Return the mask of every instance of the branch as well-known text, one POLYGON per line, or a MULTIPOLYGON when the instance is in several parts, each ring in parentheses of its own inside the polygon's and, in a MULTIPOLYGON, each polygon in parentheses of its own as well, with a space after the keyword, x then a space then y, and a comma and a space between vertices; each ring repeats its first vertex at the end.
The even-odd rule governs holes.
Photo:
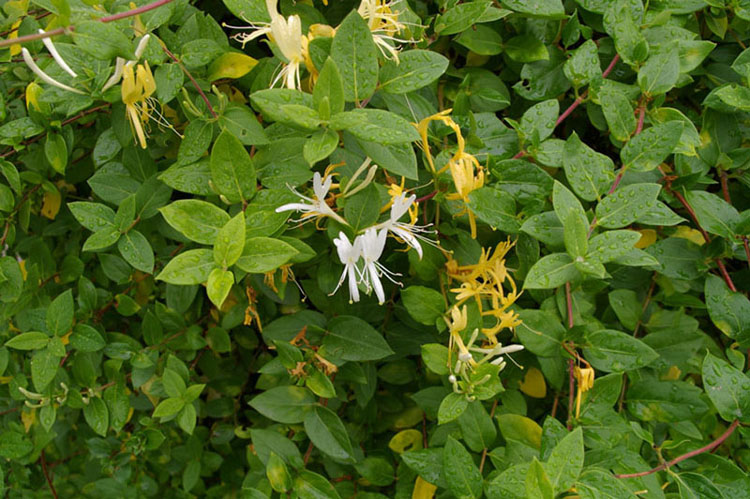
POLYGON ((639 478, 663 470, 683 461, 691 458, 708 451, 711 451, 721 445, 732 434, 739 424, 739 420, 734 420, 728 428, 722 435, 712 442, 705 446, 687 453, 669 461, 664 462, 660 465, 650 470, 636 473, 624 474, 615 474, 615 478, 639 478))
MULTIPOLYGON (((71 25, 70 26, 58 28, 42 33, 35 33, 11 39, 7 39, 0 41, 0 48, 47 38, 59 35, 66 34, 75 30, 75 26, 71 25)), ((125 12, 103 17, 98 19, 100 22, 107 23, 134 16, 150 11, 167 4, 173 0, 158 0, 149 4, 125 12)))
POLYGON ((192 75, 184 66, 178 58, 162 43, 162 48, 165 53, 180 67, 184 74, 188 77, 206 105, 209 111, 214 119, 218 118, 218 116, 214 110, 207 97, 197 82, 192 75))
POLYGON ((44 450, 42 449, 40 459, 42 468, 44 476, 47 482, 50 489, 52 495, 54 499, 57 499, 58 497, 57 493, 53 485, 52 478, 51 480, 46 462, 44 450))

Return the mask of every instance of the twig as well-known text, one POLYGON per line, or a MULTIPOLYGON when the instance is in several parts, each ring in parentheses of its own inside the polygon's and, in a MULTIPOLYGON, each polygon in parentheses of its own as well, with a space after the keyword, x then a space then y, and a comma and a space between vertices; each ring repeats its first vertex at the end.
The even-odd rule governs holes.
MULTIPOLYGON (((486 461, 486 458, 488 449, 484 448, 482 452, 482 454, 479 468, 480 474, 483 470, 483 467, 486 461)), ((499 400, 498 402, 497 398, 494 402, 490 412, 490 419, 494 418, 494 414, 498 405, 499 400)), ((426 444, 425 447, 426 449, 426 444)))
POLYGON ((568 414, 566 426, 568 431, 572 430, 573 409, 574 403, 575 381, 575 363, 573 358, 568 360, 569 388, 569 397, 568 414))
POLYGON ((437 190, 436 190, 432 192, 415 200, 415 203, 418 203, 426 201, 436 196, 438 192, 437 190))
MULTIPOLYGON (((35 33, 11 39, 7 39, 0 41, 0 48, 6 47, 11 45, 20 44, 37 40, 48 38, 59 35, 66 34, 75 30, 75 26, 71 25, 70 26, 62 27, 41 33, 35 33)), ((107 23, 134 16, 150 11, 167 4, 173 0, 158 0, 149 4, 125 12, 103 17, 98 19, 100 22, 107 23)))
POLYGON ((732 434, 739 424, 739 420, 734 420, 728 428, 722 435, 712 442, 705 446, 687 453, 669 461, 664 462, 658 466, 649 470, 637 473, 623 474, 615 474, 614 476, 618 478, 639 478, 663 470, 683 461, 708 451, 711 451, 721 445, 732 434))
POLYGON ((59 498, 53 484, 47 467, 44 450, 42 450, 40 457, 41 464, 44 476, 47 482, 50 489, 52 495, 54 499, 59 498))
POLYGON ((162 48, 165 53, 180 67, 184 74, 188 77, 206 105, 209 111, 214 119, 218 118, 218 116, 214 110, 207 97, 197 82, 192 75, 176 56, 166 47, 166 45, 162 44, 162 48))

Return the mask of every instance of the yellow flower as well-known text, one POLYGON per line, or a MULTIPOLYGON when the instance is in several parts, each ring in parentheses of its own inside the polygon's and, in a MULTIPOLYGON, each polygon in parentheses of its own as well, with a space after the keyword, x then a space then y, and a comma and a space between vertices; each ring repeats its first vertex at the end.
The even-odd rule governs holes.
POLYGON ((126 107, 126 114, 139 143, 142 148, 146 149, 146 132, 144 128, 148 128, 148 122, 155 109, 155 100, 151 97, 156 89, 156 84, 148 63, 137 65, 135 72, 132 65, 127 65, 123 68, 122 91, 122 100, 126 107))
POLYGON ((464 305, 460 310, 459 307, 454 305, 451 310, 451 320, 449 321, 446 320, 448 326, 451 333, 459 333, 465 329, 467 325, 468 321, 468 314, 467 307, 464 305))
POLYGON ((393 46, 393 42, 405 42, 409 41, 396 38, 395 35, 406 28, 405 24, 398 21, 399 14, 398 11, 394 12, 393 7, 396 2, 392 0, 362 0, 358 9, 358 12, 367 23, 374 40, 384 57, 398 61, 398 48, 393 46))
POLYGON ((468 215, 472 238, 476 238, 476 221, 473 213, 468 207, 469 201, 469 193, 484 186, 484 172, 483 168, 476 158, 465 151, 465 142, 459 126, 449 115, 452 110, 448 109, 435 114, 424 119, 416 126, 422 140, 422 145, 430 168, 434 174, 438 175, 449 168, 456 192, 446 195, 446 200, 462 200, 465 204, 464 209, 454 216, 468 215), (457 149, 445 167, 436 172, 433 158, 430 151, 428 139, 428 126, 431 121, 438 121, 451 128, 456 135, 457 149))

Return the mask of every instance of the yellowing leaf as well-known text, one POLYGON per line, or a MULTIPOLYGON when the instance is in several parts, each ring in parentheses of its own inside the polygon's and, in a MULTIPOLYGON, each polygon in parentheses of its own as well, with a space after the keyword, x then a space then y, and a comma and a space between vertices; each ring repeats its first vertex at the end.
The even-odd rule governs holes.
POLYGON ((18 262, 22 275, 22 277, 24 281, 27 279, 27 274, 28 276, 25 266, 25 260, 21 260, 18 262))
POLYGON ((642 229, 642 230, 637 231, 641 233, 641 237, 639 241, 634 245, 635 248, 642 249, 647 247, 651 245, 656 241, 657 235, 656 231, 652 229, 642 229))
POLYGON ((409 450, 417 450, 422 448, 422 434, 420 431, 413 429, 407 429, 396 434, 389 442, 389 448, 399 454, 409 450))
POLYGON ((54 220, 60 209, 61 203, 61 195, 59 191, 55 190, 56 191, 48 191, 44 193, 43 200, 43 204, 41 210, 41 214, 45 217, 51 220, 54 220))
POLYGON ((419 475, 416 480, 412 495, 412 499, 431 499, 434 495, 437 488, 436 486, 426 481, 419 475))
POLYGON ((399 414, 393 422, 392 428, 399 429, 409 428, 417 424, 422 421, 422 409, 417 406, 412 406, 399 414))
POLYGON ((25 429, 25 432, 28 433, 31 427, 36 420, 36 409, 32 409, 29 411, 23 410, 21 413, 21 419, 25 429))
POLYGON ((673 365, 669 369, 665 374, 661 376, 661 380, 675 381, 679 380, 681 376, 682 372, 678 367, 673 365))
POLYGON ((534 398, 544 398, 546 395, 546 383, 543 375, 539 369, 532 367, 527 371, 523 381, 520 385, 520 390, 527 395, 534 398))
MULTIPOLYGON (((18 29, 23 19, 19 19, 11 25, 11 30, 12 30, 7 39, 14 39, 18 37, 18 29)), ((15 56, 21 53, 21 44, 15 44, 10 46, 10 55, 15 56)))
POLYGON ((701 234, 698 230, 685 226, 678 226, 672 237, 676 237, 686 239, 698 245, 703 245, 705 242, 701 234))
POLYGON ((489 60, 489 56, 485 55, 481 55, 470 51, 467 55, 466 60, 466 66, 474 67, 478 67, 483 65, 489 60))
POLYGON ((68 345, 70 341, 70 337, 72 333, 72 330, 61 337, 61 343, 64 345, 68 345))
POLYGON ((25 93, 26 106, 28 110, 34 109, 41 112, 42 110, 38 101, 39 96, 44 92, 41 86, 35 82, 31 82, 26 88, 25 93))
POLYGON ((209 75, 208 80, 213 81, 223 78, 231 78, 235 79, 240 78, 250 72, 258 62, 257 60, 244 54, 232 52, 229 52, 222 55, 211 64, 208 71, 209 75))

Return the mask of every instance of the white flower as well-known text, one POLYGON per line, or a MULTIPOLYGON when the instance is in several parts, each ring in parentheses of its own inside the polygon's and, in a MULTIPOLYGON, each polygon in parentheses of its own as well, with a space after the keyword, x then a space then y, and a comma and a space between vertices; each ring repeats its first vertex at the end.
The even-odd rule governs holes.
MULTIPOLYGON (((409 212, 414 205, 417 196, 413 195, 407 198, 405 194, 402 193, 393 198, 389 219, 376 227, 381 228, 389 231, 404 241, 409 246, 415 249, 421 259, 423 255, 422 248, 419 239, 429 243, 436 246, 435 242, 420 234, 430 232, 425 226, 418 226, 411 222, 400 222, 399 219, 409 212)), ((412 221, 416 216, 416 209, 412 216, 412 221)))
POLYGON ((336 247, 341 263, 344 264, 344 270, 336 287, 331 294, 332 296, 340 287, 347 277, 350 295, 350 303, 354 302, 358 302, 360 298, 358 286, 359 279, 358 278, 359 271, 357 267, 357 263, 361 256, 362 252, 362 237, 355 238, 353 245, 344 233, 340 232, 338 237, 333 240, 336 247))
POLYGON ((363 279, 368 288, 373 288, 381 306, 385 301, 385 296, 382 284, 379 276, 384 275, 395 284, 401 285, 397 281, 393 280, 392 276, 401 275, 391 272, 377 261, 381 256, 385 245, 387 234, 386 230, 377 230, 373 227, 366 229, 364 234, 357 237, 361 239, 362 251, 362 256, 364 260, 364 271, 363 279))
POLYGON ((398 21, 399 13, 393 11, 394 4, 397 3, 392 0, 362 0, 358 9, 358 13, 366 21, 373 36, 374 41, 380 50, 384 57, 398 61, 398 49, 393 46, 391 42, 407 42, 408 40, 399 39, 393 36, 406 28, 405 24, 398 21))
POLYGON ((103 92, 110 88, 119 82, 122 76, 124 67, 127 66, 133 66, 141 57, 147 46, 150 36, 149 34, 145 34, 140 40, 135 52, 135 59, 127 62, 123 58, 119 57, 116 58, 115 71, 103 86, 101 91, 103 92))
POLYGON ((271 19, 270 23, 251 24, 245 27, 230 26, 224 25, 228 27, 242 29, 249 28, 254 30, 250 33, 240 33, 232 37, 244 45, 249 42, 264 35, 270 40, 275 43, 281 54, 288 60, 271 84, 271 88, 281 79, 287 88, 296 89, 300 88, 300 64, 304 62, 307 49, 307 38, 302 35, 301 21, 299 15, 294 15, 284 18, 277 10, 277 0, 266 0, 267 9, 271 19))
MULTIPOLYGON (((41 70, 34 60, 29 51, 24 47, 22 47, 22 57, 29 68, 43 81, 48 84, 73 93, 85 95, 85 92, 64 84, 54 79, 41 70)), ((52 54, 54 59, 57 61, 60 56, 56 49, 52 54)), ((49 45, 45 44, 47 47, 51 46, 55 49, 50 40, 49 45)), ((70 69, 67 64, 64 65, 69 69, 70 69)))
POLYGON ((276 212, 290 211, 291 210, 301 211, 304 215, 300 221, 304 222, 314 217, 325 216, 330 217, 342 224, 347 225, 349 224, 329 207, 325 200, 333 180, 330 176, 323 180, 319 172, 315 172, 313 179, 313 184, 314 198, 310 198, 299 193, 293 188, 290 190, 309 203, 289 203, 276 208, 276 212))

